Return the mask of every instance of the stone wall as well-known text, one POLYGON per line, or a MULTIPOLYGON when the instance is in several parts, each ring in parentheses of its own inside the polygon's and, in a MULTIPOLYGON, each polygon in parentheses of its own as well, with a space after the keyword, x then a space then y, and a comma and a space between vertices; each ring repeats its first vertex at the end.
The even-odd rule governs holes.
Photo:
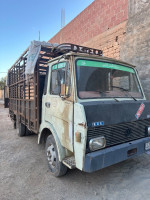
POLYGON ((137 66, 137 67, 142 84, 146 95, 149 100, 150 100, 150 13, 150 1, 148 0, 130 0, 129 3, 129 16, 126 27, 126 35, 124 40, 121 44, 120 51, 120 58, 125 61, 137 66))

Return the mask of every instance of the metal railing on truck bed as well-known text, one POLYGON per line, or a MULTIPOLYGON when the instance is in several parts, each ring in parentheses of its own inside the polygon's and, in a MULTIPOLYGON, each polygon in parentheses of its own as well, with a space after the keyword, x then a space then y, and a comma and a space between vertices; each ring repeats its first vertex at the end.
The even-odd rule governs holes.
POLYGON ((34 71, 34 73, 30 75, 26 78, 25 71, 29 49, 28 47, 26 51, 25 51, 10 69, 8 73, 9 87, 9 111, 11 118, 15 121, 17 120, 27 126, 29 130, 31 130, 36 133, 38 133, 40 121, 41 119, 41 104, 44 85, 44 81, 47 69, 47 64, 50 58, 50 48, 48 47, 41 47, 41 49, 34 71))

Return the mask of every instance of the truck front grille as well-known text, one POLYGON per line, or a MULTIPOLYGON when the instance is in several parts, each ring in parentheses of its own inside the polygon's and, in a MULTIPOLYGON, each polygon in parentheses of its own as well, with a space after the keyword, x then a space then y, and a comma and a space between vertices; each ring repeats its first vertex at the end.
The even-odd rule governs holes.
POLYGON ((119 144, 142 138, 147 136, 146 126, 150 126, 150 119, 144 119, 146 120, 141 120, 125 123, 121 123, 121 124, 95 127, 90 127, 88 128, 87 137, 87 150, 89 149, 88 146, 90 139, 96 138, 97 137, 104 136, 106 139, 106 147, 108 147, 119 144))

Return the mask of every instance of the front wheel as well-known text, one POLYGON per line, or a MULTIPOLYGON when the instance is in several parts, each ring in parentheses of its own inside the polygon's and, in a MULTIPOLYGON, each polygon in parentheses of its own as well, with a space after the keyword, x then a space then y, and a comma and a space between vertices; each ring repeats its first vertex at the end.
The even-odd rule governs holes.
POLYGON ((53 175, 55 175, 57 177, 65 175, 67 171, 67 167, 62 163, 59 161, 57 148, 55 140, 53 136, 54 135, 50 135, 47 137, 45 149, 48 163, 49 168, 53 175))

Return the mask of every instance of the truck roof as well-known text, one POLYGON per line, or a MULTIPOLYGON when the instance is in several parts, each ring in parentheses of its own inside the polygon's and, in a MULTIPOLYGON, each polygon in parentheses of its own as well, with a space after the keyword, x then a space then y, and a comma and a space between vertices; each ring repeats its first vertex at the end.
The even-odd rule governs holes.
POLYGON ((38 55, 35 55, 31 52, 30 54, 30 45, 23 53, 12 66, 9 70, 10 71, 19 66, 22 60, 27 60, 27 65, 28 63, 28 56, 30 61, 30 57, 36 57, 39 63, 39 67, 44 68, 46 68, 49 62, 54 61, 54 60, 59 58, 63 55, 85 57, 93 59, 97 59, 102 61, 115 63, 118 64, 125 65, 131 67, 136 67, 128 63, 118 60, 106 57, 103 56, 103 51, 99 49, 92 48, 74 44, 68 43, 64 43, 59 45, 57 44, 53 44, 42 42, 37 41, 33 41, 35 45, 35 48, 37 48, 37 43, 40 47, 41 46, 40 50, 38 53, 38 55))
MULTIPOLYGON (((74 56, 85 57, 93 59, 93 58, 96 59, 103 61, 111 62, 118 64, 125 65, 130 67, 134 67, 135 69, 135 66, 126 62, 112 58, 104 57, 103 55, 103 51, 98 49, 87 47, 79 45, 67 43, 62 44, 58 45, 54 51, 57 55, 57 57, 56 59, 58 59, 58 55, 62 56, 63 55, 69 56, 73 55, 74 56)), ((55 60, 55 57, 51 60, 48 61, 50 62, 55 60)))
MULTIPOLYGON (((135 68, 136 66, 133 65, 128 63, 121 60, 118 60, 114 58, 104 57, 106 56, 93 55, 85 53, 81 53, 77 52, 78 53, 74 52, 70 52, 62 55, 71 56, 79 57, 84 58, 82 57, 86 58, 85 57, 89 59, 95 59, 101 61, 110 62, 116 64, 124 65, 126 66, 135 68)), ((54 58, 47 63, 49 63, 53 61, 59 59, 57 58, 61 58, 61 56, 54 58)))

